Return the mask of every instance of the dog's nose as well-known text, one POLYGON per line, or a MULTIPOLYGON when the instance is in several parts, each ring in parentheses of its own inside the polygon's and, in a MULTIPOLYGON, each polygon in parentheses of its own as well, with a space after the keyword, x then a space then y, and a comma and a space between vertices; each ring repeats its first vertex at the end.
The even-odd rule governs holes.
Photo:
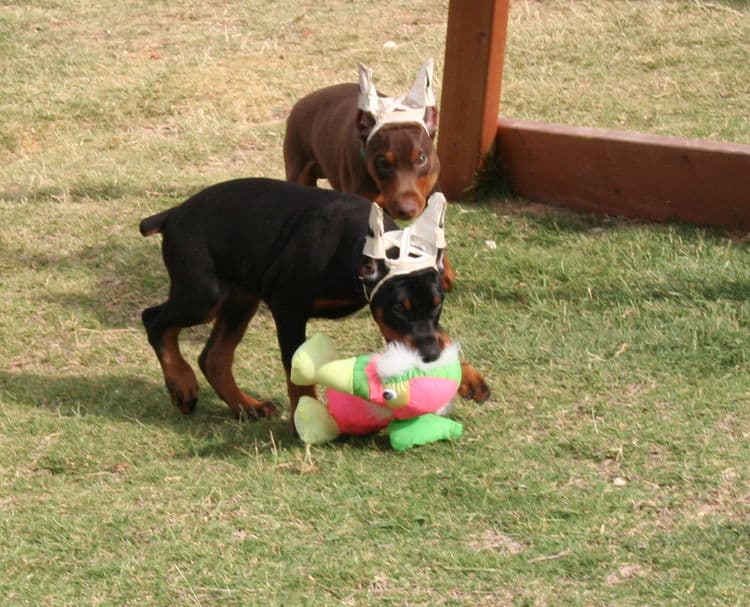
POLYGON ((410 220, 416 217, 419 212, 420 206, 417 200, 412 198, 406 198, 398 201, 395 206, 395 219, 410 220))
POLYGON ((430 338, 428 339, 421 340, 416 344, 420 356, 424 362, 428 363, 436 360, 439 358, 441 351, 437 338, 430 338))

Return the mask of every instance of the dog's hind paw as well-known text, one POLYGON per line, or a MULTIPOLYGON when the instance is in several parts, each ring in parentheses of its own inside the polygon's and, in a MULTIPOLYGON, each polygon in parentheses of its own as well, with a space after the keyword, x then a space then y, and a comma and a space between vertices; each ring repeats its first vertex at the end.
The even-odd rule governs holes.
POLYGON ((167 388, 173 404, 184 414, 189 414, 193 413, 196 407, 198 399, 198 386, 194 379, 186 383, 169 380, 167 382, 167 388))

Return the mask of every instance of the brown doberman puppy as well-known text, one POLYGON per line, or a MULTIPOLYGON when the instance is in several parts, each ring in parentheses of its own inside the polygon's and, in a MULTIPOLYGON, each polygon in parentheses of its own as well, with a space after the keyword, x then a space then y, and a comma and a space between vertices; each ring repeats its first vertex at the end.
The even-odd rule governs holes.
MULTIPOLYGON (((308 318, 340 318, 367 305, 386 339, 413 346, 425 361, 435 360, 449 340, 439 325, 443 301, 437 254, 431 266, 393 274, 383 256, 364 254, 367 235, 373 238, 370 217, 374 204, 358 196, 266 179, 240 179, 211 186, 177 206, 142 220, 140 227, 142 235, 163 234, 162 254, 170 278, 169 297, 164 303, 143 310, 142 318, 151 344, 159 360, 172 401, 183 412, 190 413, 197 403, 198 387, 194 371, 180 353, 178 338, 182 328, 214 321, 213 330, 199 358, 200 367, 213 388, 238 416, 264 417, 275 413, 273 404, 254 398, 239 389, 232 373, 234 353, 261 301, 267 304, 274 319, 283 363, 289 379, 292 355, 304 341, 308 318)), ((490 392, 480 373, 464 363, 460 395, 482 402, 490 392)), ((314 391, 288 383, 292 418, 299 397, 314 391)), ((382 223, 388 231, 396 227, 387 215, 382 223)))
MULTIPOLYGON (((284 142, 284 155, 287 181, 314 187, 319 179, 327 179, 335 190, 359 194, 377 203, 392 217, 399 220, 412 220, 423 212, 429 196, 437 188, 440 165, 434 142, 438 126, 438 113, 432 89, 432 61, 428 60, 422 68, 409 94, 400 98, 385 97, 377 93, 372 83, 372 71, 360 65, 360 83, 334 85, 314 92, 298 101, 292 109, 288 118, 284 142)), ((445 258, 445 270, 442 277, 443 287, 450 290, 455 279, 455 273, 445 258)))

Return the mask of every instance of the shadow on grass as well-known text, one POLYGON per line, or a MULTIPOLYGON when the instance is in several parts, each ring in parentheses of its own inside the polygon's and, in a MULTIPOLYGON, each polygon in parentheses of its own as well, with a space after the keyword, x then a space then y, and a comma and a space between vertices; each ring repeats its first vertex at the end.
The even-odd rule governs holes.
POLYGON ((0 190, 0 199, 12 203, 26 204, 45 203, 52 201, 85 202, 108 202, 127 198, 146 199, 157 197, 175 199, 176 203, 189 197, 199 188, 194 185, 155 183, 146 183, 119 178, 106 178, 98 179, 82 176, 65 187, 56 185, 52 186, 33 188, 10 186, 0 190))
POLYGON ((658 232, 669 232, 688 241, 698 241, 713 244, 723 244, 729 241, 740 247, 750 247, 750 239, 745 231, 710 227, 676 221, 657 222, 641 219, 579 211, 550 203, 537 202, 517 196, 507 189, 502 182, 479 183, 479 187, 454 204, 461 206, 465 210, 480 210, 490 213, 523 217, 531 227, 544 233, 576 234, 599 233, 615 230, 628 230, 636 228, 651 228, 658 232))
MULTIPOLYGON (((224 459, 247 458, 248 453, 268 454, 304 450, 303 443, 291 432, 285 408, 279 417, 268 420, 239 420, 211 389, 203 386, 196 410, 192 414, 184 415, 172 406, 163 385, 133 376, 98 376, 78 375, 55 378, 35 373, 15 373, 0 370, 0 400, 39 410, 64 418, 78 418, 97 417, 113 424, 130 424, 136 433, 139 426, 149 426, 181 435, 184 440, 184 451, 175 453, 172 458, 195 457, 224 459)), ((381 433, 361 436, 342 436, 331 445, 347 445, 355 449, 392 451, 388 437, 381 433)))
POLYGON ((160 303, 166 299, 168 288, 167 273, 161 261, 160 247, 157 242, 142 242, 136 241, 109 242, 90 245, 74 254, 66 255, 36 255, 26 261, 29 265, 41 271, 61 276, 68 275, 79 277, 90 285, 93 279, 95 286, 84 291, 61 291, 49 290, 39 294, 42 299, 65 308, 77 309, 92 315, 104 326, 115 328, 126 328, 137 324, 140 328, 140 313, 142 309, 160 303))
POLYGON ((210 389, 203 389, 195 413, 186 416, 172 406, 163 385, 132 376, 92 375, 76 375, 56 378, 40 374, 0 371, 0 391, 5 402, 12 402, 18 405, 52 412, 61 417, 80 418, 95 416, 112 422, 159 427, 197 439, 190 448, 190 455, 221 457, 246 449, 253 443, 261 450, 265 451, 298 446, 299 442, 291 433, 287 420, 281 417, 269 420, 238 420, 210 389))

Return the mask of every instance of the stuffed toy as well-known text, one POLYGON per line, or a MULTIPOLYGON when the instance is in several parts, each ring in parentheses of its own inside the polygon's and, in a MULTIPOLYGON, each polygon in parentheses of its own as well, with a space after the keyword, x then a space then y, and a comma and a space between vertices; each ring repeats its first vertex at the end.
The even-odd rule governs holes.
POLYGON ((331 441, 341 434, 367 434, 387 429, 392 447, 401 451, 414 446, 460 437, 463 425, 438 414, 446 412, 460 385, 461 371, 457 346, 453 344, 447 346, 436 361, 424 363, 416 352, 400 344, 390 343, 383 352, 343 359, 339 357, 329 337, 317 333, 299 347, 292 360, 291 381, 300 386, 317 384, 327 387, 327 404, 308 396, 301 397, 294 415, 295 428, 304 443, 315 444, 331 441))

